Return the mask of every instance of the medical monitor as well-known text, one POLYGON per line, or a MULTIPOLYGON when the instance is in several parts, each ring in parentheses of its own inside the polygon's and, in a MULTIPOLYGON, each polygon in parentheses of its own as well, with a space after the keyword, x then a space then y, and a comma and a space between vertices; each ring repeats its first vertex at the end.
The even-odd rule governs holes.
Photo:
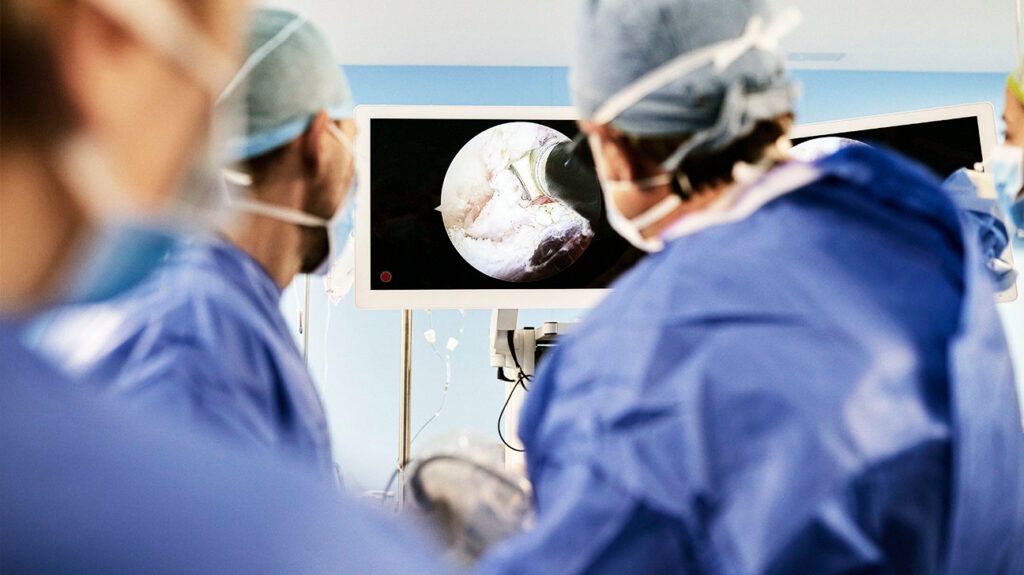
POLYGON ((391 309, 498 308, 589 308, 597 302, 607 287, 642 255, 616 234, 604 220, 596 177, 578 183, 594 201, 572 204, 551 199, 561 188, 569 194, 580 179, 565 156, 571 140, 579 134, 572 107, 452 107, 370 106, 357 109, 360 180, 356 269, 356 300, 358 307, 391 309))
MULTIPOLYGON (((383 309, 588 308, 597 303, 616 278, 633 266, 642 255, 609 228, 599 201, 596 206, 550 201, 560 185, 574 187, 573 174, 552 174, 550 167, 561 168, 563 147, 579 133, 571 107, 369 106, 357 108, 360 187, 356 250, 356 303, 360 308, 383 309)), ((793 135, 796 143, 829 136, 844 137, 891 148, 932 168, 940 177, 985 160, 996 139, 994 109, 987 103, 798 126, 793 135)), ((585 182, 589 196, 600 196, 593 182, 585 182)))
POLYGON ((792 138, 794 145, 824 137, 845 138, 894 150, 928 167, 943 179, 962 168, 971 168, 987 159, 989 152, 996 144, 997 135, 994 108, 988 102, 820 123, 800 125, 794 128, 792 138))
MULTIPOLYGON (((988 102, 956 106, 797 126, 791 135, 795 145, 811 143, 816 140, 827 146, 834 146, 841 140, 852 140, 893 150, 926 166, 943 180, 961 168, 973 168, 989 159, 989 154, 998 141, 994 108, 988 102)), ((1017 289, 1015 285, 996 295, 996 301, 1002 303, 1016 301, 1017 289)), ((1002 258, 1012 265, 1014 260, 1012 246, 1007 246, 1002 258)), ((983 195, 987 192, 994 200, 994 190, 982 190, 983 195)))

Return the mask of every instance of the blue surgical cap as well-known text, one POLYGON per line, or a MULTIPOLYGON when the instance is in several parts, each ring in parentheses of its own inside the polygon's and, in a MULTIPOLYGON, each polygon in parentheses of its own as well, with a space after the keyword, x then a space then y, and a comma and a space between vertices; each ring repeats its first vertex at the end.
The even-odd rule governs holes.
MULTIPOLYGON (((743 36, 756 15, 768 26, 775 15, 766 0, 588 0, 583 3, 578 20, 572 82, 574 102, 581 117, 590 120, 608 100, 646 75, 685 54, 743 36)), ((748 50, 723 69, 718 69, 709 62, 653 91, 620 113, 610 124, 626 133, 639 136, 701 135, 693 150, 714 151, 751 132, 757 122, 790 113, 796 100, 796 88, 785 72, 783 55, 776 49, 760 47, 748 50)))
POLYGON ((303 133, 316 113, 325 109, 332 119, 338 120, 353 117, 354 104, 345 76, 332 56, 332 51, 325 37, 303 16, 279 9, 261 9, 251 12, 248 24, 248 49, 247 58, 221 97, 218 105, 228 110, 244 110, 244 129, 242 135, 229 140, 224 158, 228 163, 256 157, 292 141, 303 133))

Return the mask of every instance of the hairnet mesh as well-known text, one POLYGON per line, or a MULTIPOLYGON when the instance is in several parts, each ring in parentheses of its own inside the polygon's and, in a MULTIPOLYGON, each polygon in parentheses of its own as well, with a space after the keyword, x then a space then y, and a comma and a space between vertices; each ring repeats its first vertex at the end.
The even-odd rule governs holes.
MULTIPOLYGON (((589 118, 610 98, 649 72, 682 54, 742 36, 752 17, 759 16, 770 22, 774 13, 766 0, 588 0, 583 4, 579 17, 573 69, 573 97, 581 117, 589 118)), ((625 132, 640 136, 699 134, 691 151, 720 149, 751 131, 756 123, 792 111, 796 95, 795 86, 785 73, 784 58, 780 52, 757 49, 747 52, 725 69, 717 70, 709 64, 653 92, 621 113, 611 124, 625 132)))
POLYGON ((226 161, 237 161, 258 156, 293 140, 303 133, 314 114, 325 109, 334 120, 352 117, 354 103, 345 76, 333 58, 331 48, 322 34, 302 16, 284 10, 260 9, 252 12, 249 20, 247 57, 238 74, 221 97, 220 107, 245 110, 243 135, 229 140, 226 161))

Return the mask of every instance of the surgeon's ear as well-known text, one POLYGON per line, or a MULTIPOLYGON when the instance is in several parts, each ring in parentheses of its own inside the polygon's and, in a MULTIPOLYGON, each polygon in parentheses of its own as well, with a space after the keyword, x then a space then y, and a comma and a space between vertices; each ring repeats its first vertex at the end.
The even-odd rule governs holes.
POLYGON ((320 175, 326 172, 329 164, 330 147, 328 140, 331 136, 328 130, 328 124, 331 120, 326 110, 322 110, 314 116, 302 137, 302 150, 305 164, 313 174, 320 175))
POLYGON ((631 181, 637 178, 636 163, 631 154, 631 150, 625 138, 608 127, 602 126, 589 131, 589 140, 598 170, 602 177, 608 180, 631 181))

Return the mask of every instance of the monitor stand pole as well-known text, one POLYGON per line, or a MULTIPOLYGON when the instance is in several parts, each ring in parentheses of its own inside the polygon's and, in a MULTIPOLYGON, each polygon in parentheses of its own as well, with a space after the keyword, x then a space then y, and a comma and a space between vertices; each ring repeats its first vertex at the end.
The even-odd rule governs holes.
POLYGON ((401 331, 402 346, 401 351, 401 387, 399 417, 398 483, 399 487, 397 497, 400 509, 404 505, 405 479, 406 468, 411 458, 411 410, 412 388, 412 310, 402 310, 401 331))

